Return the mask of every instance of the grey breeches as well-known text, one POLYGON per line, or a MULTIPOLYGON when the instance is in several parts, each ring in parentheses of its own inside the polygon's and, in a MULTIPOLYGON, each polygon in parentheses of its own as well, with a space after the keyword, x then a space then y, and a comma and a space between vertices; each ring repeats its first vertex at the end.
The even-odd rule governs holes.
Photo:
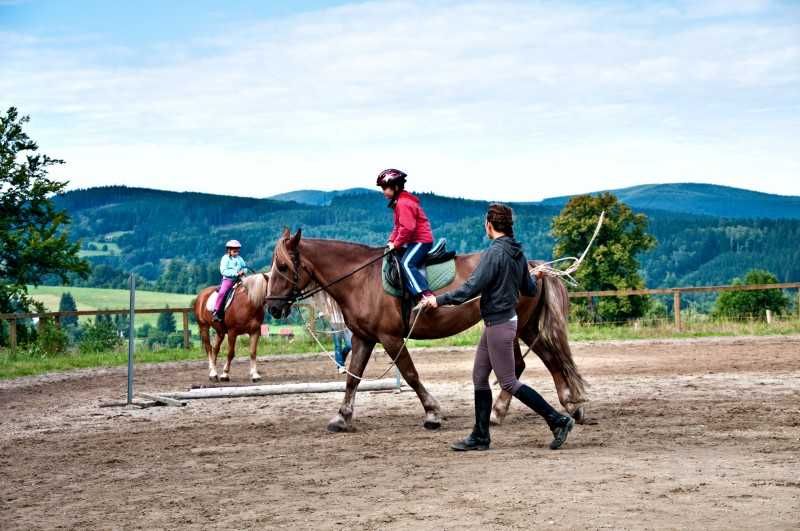
POLYGON ((489 382, 489 373, 493 370, 498 379, 502 389, 515 394, 522 384, 518 380, 515 373, 514 350, 514 343, 516 336, 517 320, 516 319, 492 326, 486 326, 480 340, 475 357, 473 371, 473 382, 475 390, 486 390, 491 389, 489 382))

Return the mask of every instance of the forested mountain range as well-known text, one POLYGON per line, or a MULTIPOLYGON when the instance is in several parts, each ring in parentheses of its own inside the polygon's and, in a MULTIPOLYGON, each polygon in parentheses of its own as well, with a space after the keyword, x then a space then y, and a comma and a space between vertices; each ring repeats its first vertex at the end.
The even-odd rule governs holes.
MULTIPOLYGON (((92 278, 75 283, 100 287, 124 287, 127 272, 133 271, 152 287, 163 291, 194 292, 200 286, 218 282, 217 266, 226 240, 236 238, 244 244, 243 255, 252 267, 259 270, 268 267, 274 244, 283 227, 300 228, 307 237, 344 239, 377 246, 383 245, 390 230, 392 217, 381 194, 359 188, 343 194, 329 193, 323 197, 306 191, 295 198, 314 200, 314 205, 275 199, 261 199, 111 186, 71 191, 54 197, 58 206, 68 211, 72 218, 71 236, 82 241, 83 254, 94 264, 92 278)), ((647 287, 723 284, 755 267, 771 270, 781 281, 798 281, 800 270, 800 207, 793 219, 741 218, 701 215, 638 207, 633 208, 648 215, 651 232, 658 240, 657 248, 639 257, 647 287)), ((460 252, 480 251, 487 245, 481 222, 488 202, 419 194, 433 225, 435 236, 448 238, 449 247, 460 252)), ((553 242, 549 232, 551 220, 561 209, 560 201, 548 200, 540 203, 513 204, 517 217, 516 233, 530 258, 551 259, 553 242)), ((718 193, 706 195, 708 202, 730 203, 726 188, 719 187, 718 193)), ((771 208, 789 211, 799 198, 787 196, 785 205, 771 208)), ((675 199, 651 203, 661 206, 675 206, 675 199)))
MULTIPOLYGON (((621 201, 638 210, 664 210, 673 212, 739 219, 800 219, 800 197, 777 195, 730 187, 707 184, 691 183, 676 183, 674 184, 663 184, 643 185, 609 191, 621 201)), ((567 203, 569 196, 544 199, 543 204, 561 207, 567 203)))

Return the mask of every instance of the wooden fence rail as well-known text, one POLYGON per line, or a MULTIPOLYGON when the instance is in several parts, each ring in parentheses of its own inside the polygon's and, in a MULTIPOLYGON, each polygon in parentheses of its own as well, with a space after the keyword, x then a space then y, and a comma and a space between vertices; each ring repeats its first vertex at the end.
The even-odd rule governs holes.
POLYGON ((756 291, 776 289, 798 289, 797 302, 798 311, 800 311, 800 282, 787 283, 742 285, 727 285, 647 289, 588 291, 581 291, 569 292, 569 298, 616 297, 643 295, 673 295, 674 321, 676 330, 681 331, 681 293, 741 291, 756 291))
MULTIPOLYGON (((648 289, 588 291, 577 291, 568 293, 570 298, 613 297, 620 297, 640 295, 673 295, 674 313, 674 320, 676 331, 681 329, 680 305, 682 293, 741 291, 751 291, 777 289, 798 289, 797 302, 798 311, 800 311, 800 282, 750 285, 726 285, 648 289)), ((16 322, 21 319, 39 318, 40 327, 42 319, 53 318, 58 326, 62 317, 77 316, 128 314, 130 309, 90 310, 59 312, 29 313, 0 313, 0 321, 9 321, 9 343, 12 349, 17 347, 16 322)), ((183 313, 183 323, 184 348, 189 348, 190 337, 189 324, 189 314, 194 308, 164 308, 158 309, 149 308, 135 310, 136 314, 175 313, 183 313)))
MULTIPOLYGON (((9 325, 9 345, 11 349, 15 349, 17 345, 17 332, 16 327, 17 321, 23 319, 38 318, 39 322, 38 326, 41 327, 44 320, 49 319, 54 319, 56 326, 60 326, 62 317, 79 316, 112 315, 128 315, 130 309, 105 309, 103 310, 88 310, 34 313, 0 313, 0 321, 8 321, 9 325)), ((193 308, 164 308, 158 309, 148 308, 134 310, 138 314, 182 313, 183 317, 182 321, 183 327, 183 344, 184 348, 188 349, 190 345, 189 312, 193 311, 193 308)))

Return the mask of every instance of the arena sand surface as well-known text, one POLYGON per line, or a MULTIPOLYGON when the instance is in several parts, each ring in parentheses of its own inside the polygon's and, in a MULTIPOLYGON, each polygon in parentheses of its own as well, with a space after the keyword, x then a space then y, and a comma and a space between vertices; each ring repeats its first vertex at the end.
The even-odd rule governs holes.
MULTIPOLYGON (((355 434, 329 434, 324 427, 339 407, 342 393, 192 401, 186 408, 100 409, 97 403, 125 396, 124 370, 97 370, 0 382, 0 512, 2 529, 74 528, 133 529, 281 528, 398 529, 614 528, 795 529, 800 525, 800 336, 645 342, 574 343, 575 359, 590 385, 587 409, 591 423, 576 427, 562 451, 547 450, 550 435, 544 423, 515 400, 505 426, 493 429, 491 451, 460 454, 448 451, 448 443, 465 435, 472 425, 471 350, 441 349, 414 352, 414 358, 424 383, 440 401, 446 417, 442 430, 431 432, 422 428, 423 410, 414 393, 359 393, 355 434)), ((139 391, 181 390, 205 381, 204 362, 138 367, 135 382, 139 391)), ((318 357, 260 362, 264 383, 330 381, 339 378, 329 360, 318 357)), ((523 379, 554 401, 553 383, 539 361, 531 356, 523 379)), ((376 354, 368 372, 377 376, 387 366, 386 354, 376 354)), ((244 384, 247 363, 239 358, 231 375, 244 384)))

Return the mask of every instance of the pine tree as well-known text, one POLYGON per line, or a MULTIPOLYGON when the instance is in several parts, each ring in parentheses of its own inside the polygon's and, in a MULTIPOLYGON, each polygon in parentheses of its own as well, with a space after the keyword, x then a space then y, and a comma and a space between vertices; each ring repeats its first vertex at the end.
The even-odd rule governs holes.
MULTIPOLYGON (((60 312, 68 312, 77 311, 77 307, 74 299, 70 292, 64 292, 61 297, 58 310, 60 312)), ((61 317, 61 324, 65 327, 76 327, 78 324, 78 317, 75 315, 61 317)))
POLYGON ((176 331, 176 321, 173 313, 169 312, 164 312, 159 314, 157 325, 158 330, 168 334, 176 331))

